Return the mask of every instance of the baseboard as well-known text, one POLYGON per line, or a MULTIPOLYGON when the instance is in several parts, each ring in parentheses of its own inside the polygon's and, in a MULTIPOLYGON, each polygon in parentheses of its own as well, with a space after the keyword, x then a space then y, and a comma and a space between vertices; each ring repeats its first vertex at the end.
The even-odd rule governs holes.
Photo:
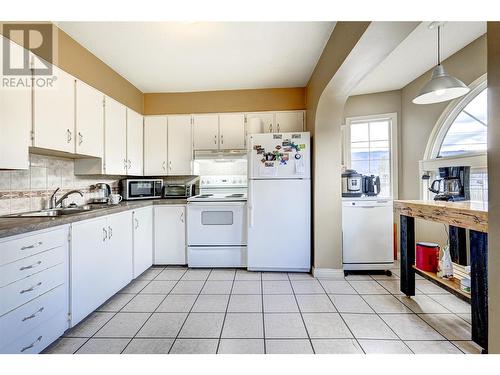
POLYGON ((344 273, 343 269, 318 268, 314 267, 312 269, 312 273, 314 277, 319 278, 342 278, 344 277, 344 273))

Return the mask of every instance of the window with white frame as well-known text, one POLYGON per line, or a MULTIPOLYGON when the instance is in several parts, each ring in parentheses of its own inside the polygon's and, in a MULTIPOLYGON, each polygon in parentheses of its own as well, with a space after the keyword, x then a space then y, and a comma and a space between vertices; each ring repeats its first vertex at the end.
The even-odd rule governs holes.
POLYGON ((422 199, 433 199, 433 193, 428 191, 429 184, 433 179, 438 177, 438 167, 457 166, 470 166, 470 193, 472 201, 488 202, 488 185, 486 149, 487 145, 487 85, 486 74, 471 84, 471 91, 465 96, 450 102, 435 126, 428 143, 424 160, 420 162, 421 175, 431 177, 427 180, 422 180, 422 199))
POLYGON ((345 137, 344 159, 347 168, 353 169, 364 175, 374 175, 380 177, 381 185, 381 191, 380 196, 393 197, 397 194, 397 180, 396 151, 396 136, 397 118, 396 114, 386 114, 384 115, 379 115, 348 118, 346 122, 345 137))

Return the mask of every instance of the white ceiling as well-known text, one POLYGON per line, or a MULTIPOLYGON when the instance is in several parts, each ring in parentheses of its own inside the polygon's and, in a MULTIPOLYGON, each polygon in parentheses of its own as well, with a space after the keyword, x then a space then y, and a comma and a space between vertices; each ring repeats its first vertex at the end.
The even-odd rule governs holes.
MULTIPOLYGON (((400 89, 436 65, 437 61, 437 31, 428 28, 429 22, 422 22, 401 44, 388 55, 386 59, 364 78, 350 95, 355 95, 394 90, 400 89)), ((477 38, 486 33, 486 22, 447 22, 441 29, 441 55, 443 60, 455 53, 477 38)))
POLYGON ((335 22, 158 22, 59 22, 58 26, 143 92, 179 92, 259 88, 304 87, 307 83, 329 37, 333 29, 335 22))

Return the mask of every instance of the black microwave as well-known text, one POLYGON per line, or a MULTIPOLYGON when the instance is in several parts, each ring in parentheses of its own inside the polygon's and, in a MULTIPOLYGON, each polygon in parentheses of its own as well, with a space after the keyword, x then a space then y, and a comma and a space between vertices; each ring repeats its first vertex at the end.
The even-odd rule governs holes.
POLYGON ((121 179, 120 182, 120 191, 122 196, 124 200, 136 200, 143 199, 162 198, 163 180, 159 179, 121 179))

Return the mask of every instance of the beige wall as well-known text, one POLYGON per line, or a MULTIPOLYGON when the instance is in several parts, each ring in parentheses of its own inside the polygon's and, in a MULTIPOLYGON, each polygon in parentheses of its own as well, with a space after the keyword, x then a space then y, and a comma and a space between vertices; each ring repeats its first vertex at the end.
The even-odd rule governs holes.
POLYGON ((349 97, 344 108, 344 118, 377 114, 396 113, 398 114, 398 119, 401 115, 401 90, 394 90, 385 92, 352 96, 349 97))
MULTIPOLYGON (((500 105, 500 51, 500 22, 488 22, 487 32, 488 36, 487 50, 488 80, 488 186, 498 186, 500 182, 500 105)), ((500 192, 497 188, 489 190, 489 201, 488 260, 488 286, 489 316, 489 353, 500 354, 500 245, 500 192)))
POLYGON ((144 96, 144 114, 150 115, 167 114, 192 113, 229 112, 244 112, 278 110, 298 110, 305 109, 305 88, 276 88, 274 89, 259 89, 237 90, 209 91, 178 93, 146 93, 144 96))
MULTIPOLYGON (((53 25, 53 36, 56 47, 56 54, 54 64, 70 74, 94 87, 109 96, 140 113, 143 113, 143 96, 142 92, 111 68, 64 32, 53 25)), ((0 21, 0 26, 7 22, 0 21)), ((21 44, 22 42, 15 40, 21 44)))

